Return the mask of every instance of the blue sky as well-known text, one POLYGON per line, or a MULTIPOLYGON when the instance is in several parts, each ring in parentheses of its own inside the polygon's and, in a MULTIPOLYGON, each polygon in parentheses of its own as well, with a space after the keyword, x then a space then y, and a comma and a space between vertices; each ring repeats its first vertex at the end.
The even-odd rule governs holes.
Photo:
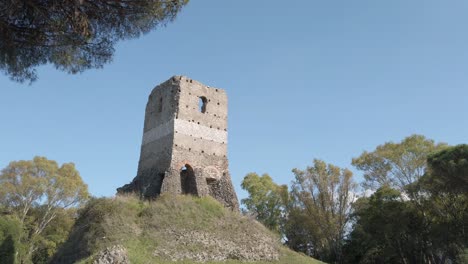
POLYGON ((79 75, 67 75, 48 66, 39 68, 39 80, 31 85, 16 84, 0 73, 0 169, 13 160, 28 159, 40 155, 62 162, 74 162, 94 196, 111 196, 116 188, 130 181, 136 174, 141 141, 146 100, 153 87, 174 75, 185 75, 208 85, 226 89, 229 97, 229 154, 231 175, 240 198, 246 197, 239 187, 242 179, 248 172, 269 173, 278 183, 289 183, 293 178, 291 168, 305 168, 315 157, 349 169, 352 158, 387 141, 398 141, 414 133, 422 134, 434 140, 455 144, 468 143, 468 2, 463 0, 443 1, 427 0, 411 1, 403 0, 381 1, 370 0, 338 1, 243 1, 204 0, 191 2, 180 14, 175 22, 138 39, 118 43, 113 62, 103 69, 91 70, 79 75))

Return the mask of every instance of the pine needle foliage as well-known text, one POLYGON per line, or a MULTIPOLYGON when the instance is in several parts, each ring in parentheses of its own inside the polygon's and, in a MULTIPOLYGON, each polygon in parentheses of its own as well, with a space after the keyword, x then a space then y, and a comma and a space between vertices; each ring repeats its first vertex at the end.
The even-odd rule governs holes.
POLYGON ((105 1, 85 0, 4 0, 0 2, 0 69, 14 81, 22 82, 27 81, 31 82, 37 79, 36 67, 50 63, 58 69, 72 74, 81 72, 88 69, 101 67, 112 60, 115 43, 120 40, 136 38, 153 29, 173 21, 183 6, 187 4, 189 0, 109 0, 105 1))

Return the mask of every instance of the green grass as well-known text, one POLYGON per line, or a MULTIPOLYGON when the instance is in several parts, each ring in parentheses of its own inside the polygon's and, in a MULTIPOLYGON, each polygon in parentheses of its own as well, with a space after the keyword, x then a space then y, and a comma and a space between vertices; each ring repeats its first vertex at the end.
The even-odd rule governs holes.
MULTIPOLYGON (((312 264, 321 262, 290 250, 280 244, 278 235, 271 232, 257 222, 225 208, 215 200, 210 197, 199 198, 187 196, 165 195, 152 202, 144 202, 133 197, 102 198, 93 200, 82 212, 68 240, 59 251, 55 259, 55 263, 76 263, 83 264, 92 263, 93 256, 106 247, 119 244, 124 246, 127 250, 131 263, 141 264, 152 263, 171 264, 175 263, 188 264, 201 263, 190 260, 179 260, 175 262, 170 260, 175 252, 183 254, 201 253, 210 255, 218 253, 231 245, 243 246, 247 248, 255 248, 260 244, 280 253, 280 260, 271 262, 259 261, 250 263, 263 264, 283 263, 292 264, 312 264), (211 240, 215 239, 216 243, 212 244, 211 240), (160 257, 154 256, 157 251, 160 257), (192 236, 199 236, 194 240, 192 236)), ((225 261, 203 262, 210 264, 235 264, 247 262, 233 259, 225 261)))

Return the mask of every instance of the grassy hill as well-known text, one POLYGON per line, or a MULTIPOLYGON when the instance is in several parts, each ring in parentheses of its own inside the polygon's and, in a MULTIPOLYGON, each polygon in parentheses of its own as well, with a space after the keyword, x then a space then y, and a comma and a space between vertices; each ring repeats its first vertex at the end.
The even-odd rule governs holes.
POLYGON ((121 245, 126 249, 130 262, 139 264, 150 263, 183 263, 187 264, 203 262, 213 264, 219 263, 230 264, 245 263, 249 261, 259 264, 285 263, 296 264, 313 264, 321 262, 292 251, 281 245, 278 236, 268 230, 258 222, 226 209, 216 201, 209 197, 198 198, 187 196, 179 196, 165 195, 152 202, 145 202, 133 197, 99 198, 91 201, 81 214, 74 227, 68 240, 59 250, 54 259, 53 263, 92 263, 98 253, 106 248, 117 245, 121 245))

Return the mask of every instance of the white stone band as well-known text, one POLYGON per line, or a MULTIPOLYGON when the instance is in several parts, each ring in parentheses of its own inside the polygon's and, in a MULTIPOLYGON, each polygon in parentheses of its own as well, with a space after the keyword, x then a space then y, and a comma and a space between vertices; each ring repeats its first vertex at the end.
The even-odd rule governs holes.
POLYGON ((227 133, 226 131, 208 127, 191 122, 179 119, 175 119, 177 120, 172 120, 156 127, 144 133, 142 143, 144 145, 157 140, 172 133, 173 131, 177 131, 179 133, 197 138, 213 141, 218 143, 222 143, 227 144, 227 133))
POLYGON ((206 140, 210 140, 218 143, 222 143, 227 144, 227 133, 226 131, 197 124, 193 122, 189 122, 181 119, 175 119, 174 129, 179 133, 191 136, 197 138, 201 138, 206 140))

